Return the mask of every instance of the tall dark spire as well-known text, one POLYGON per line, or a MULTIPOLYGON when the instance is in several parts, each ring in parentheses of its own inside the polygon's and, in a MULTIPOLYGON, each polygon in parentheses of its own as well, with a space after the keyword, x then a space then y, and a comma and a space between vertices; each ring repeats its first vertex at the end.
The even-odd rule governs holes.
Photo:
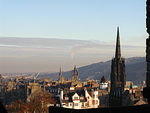
POLYGON ((60 66, 59 76, 62 76, 62 70, 60 66))
POLYGON ((118 26, 117 28, 117 36, 116 47, 115 58, 117 59, 121 58, 121 54, 120 41, 119 28, 118 26))
POLYGON ((78 71, 76 65, 74 66, 73 75, 79 76, 78 75, 78 71))
POLYGON ((111 74, 110 76, 111 80, 111 84, 109 98, 109 105, 112 106, 122 106, 123 104, 123 96, 125 84, 126 81, 125 80, 126 75, 125 74, 125 59, 121 57, 120 39, 119 32, 119 26, 117 29, 117 36, 116 47, 115 58, 112 59, 111 70, 111 74))

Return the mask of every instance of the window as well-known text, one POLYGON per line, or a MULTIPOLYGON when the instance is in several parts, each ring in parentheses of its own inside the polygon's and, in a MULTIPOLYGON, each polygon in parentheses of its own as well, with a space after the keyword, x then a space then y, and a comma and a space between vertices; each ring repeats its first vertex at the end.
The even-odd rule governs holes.
POLYGON ((96 104, 98 104, 98 100, 96 100, 96 104))
POLYGON ((93 99, 92 104, 95 104, 95 100, 94 101, 93 99))
POLYGON ((65 97, 65 100, 69 100, 69 98, 67 97, 65 97))
POLYGON ((82 103, 82 107, 84 107, 84 103, 82 103))
POLYGON ((78 99, 78 97, 74 97, 74 99, 78 99))
POLYGON ((78 106, 78 103, 74 103, 74 106, 78 106))
POLYGON ((94 93, 93 97, 95 98, 96 96, 94 93))
POLYGON ((84 97, 80 97, 80 99, 84 99, 84 97))

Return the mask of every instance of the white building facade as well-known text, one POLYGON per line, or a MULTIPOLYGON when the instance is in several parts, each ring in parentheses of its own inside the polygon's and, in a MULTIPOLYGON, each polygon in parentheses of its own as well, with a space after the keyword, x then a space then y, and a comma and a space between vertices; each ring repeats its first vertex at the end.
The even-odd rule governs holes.
POLYGON ((61 107, 67 108, 78 109, 85 109, 94 108, 98 108, 99 106, 99 102, 100 104, 98 97, 98 91, 95 90, 94 92, 94 90, 90 91, 88 91, 85 89, 81 91, 68 92, 70 93, 64 94, 63 90, 62 92, 61 90, 60 97, 61 107))

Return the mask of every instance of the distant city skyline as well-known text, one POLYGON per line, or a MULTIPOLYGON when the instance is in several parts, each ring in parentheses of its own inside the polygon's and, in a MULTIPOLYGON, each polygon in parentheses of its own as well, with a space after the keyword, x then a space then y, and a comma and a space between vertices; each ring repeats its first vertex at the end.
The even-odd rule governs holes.
POLYGON ((12 0, 14 1, 6 0, 0 0, 0 37, 14 37, 37 38, 52 38, 65 39, 88 40, 97 40, 107 42, 114 42, 115 36, 114 32, 116 31, 116 27, 120 25, 120 30, 121 34, 122 42, 126 43, 130 42, 131 44, 135 44, 143 46, 146 43, 142 40, 145 39, 147 35, 145 29, 145 0, 127 0, 123 1, 117 0, 109 1, 111 0, 77 0, 73 1, 67 0, 42 0, 44 1, 38 0, 12 0))

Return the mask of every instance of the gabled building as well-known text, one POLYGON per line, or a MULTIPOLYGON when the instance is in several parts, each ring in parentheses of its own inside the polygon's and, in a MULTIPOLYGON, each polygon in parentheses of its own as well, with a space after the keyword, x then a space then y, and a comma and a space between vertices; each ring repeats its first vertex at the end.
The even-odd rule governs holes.
POLYGON ((98 91, 96 90, 90 90, 84 89, 80 89, 80 90, 65 92, 62 90, 61 89, 60 97, 61 107, 67 108, 78 109, 83 109, 94 108, 98 108, 99 106, 98 91))

